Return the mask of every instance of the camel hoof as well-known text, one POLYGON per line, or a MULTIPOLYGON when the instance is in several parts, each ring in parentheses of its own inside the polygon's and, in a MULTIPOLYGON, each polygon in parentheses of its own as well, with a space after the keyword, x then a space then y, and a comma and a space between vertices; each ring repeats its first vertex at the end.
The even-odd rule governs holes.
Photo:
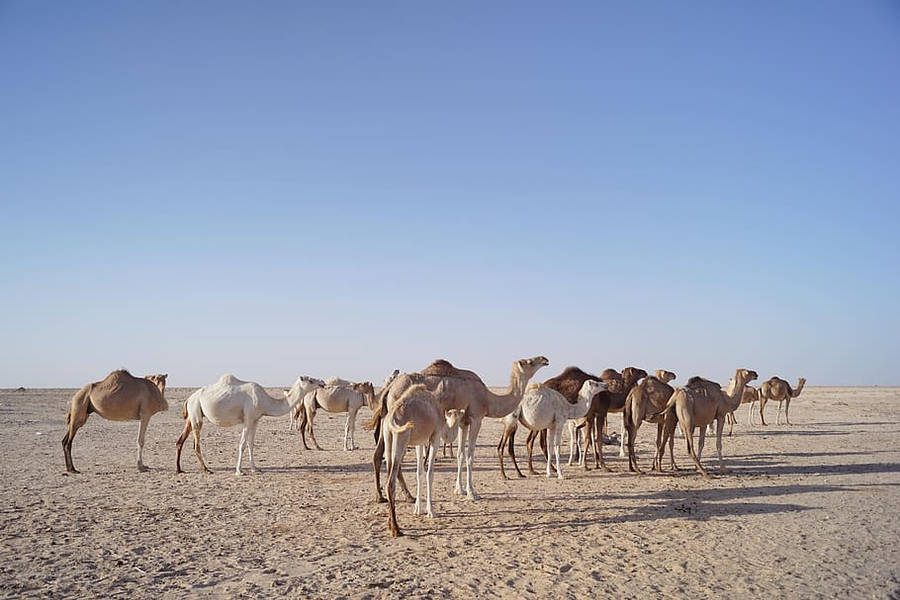
POLYGON ((67 473, 74 474, 81 474, 79 473, 81 472, 76 469, 72 468, 67 470, 67 473))
POLYGON ((519 478, 525 478, 526 476, 524 474, 520 473, 518 475, 519 478))
POLYGON ((237 476, 244 476, 245 474, 241 471, 236 471, 235 474, 237 476))
POLYGON ((212 473, 212 471, 207 468, 205 468, 204 470, 203 468, 203 473, 206 474, 211 475, 212 473))
POLYGON ((392 530, 391 532, 391 536, 394 538, 401 537, 404 535, 401 531, 397 530, 392 530))
POLYGON ((429 511, 428 513, 427 511, 427 517, 433 519, 438 517, 437 513, 433 511, 429 511))
POLYGON ((413 511, 413 515, 420 515, 422 511, 421 512, 421 507, 417 505, 417 506, 414 507, 413 511))
POLYGON ((140 472, 149 472, 150 470, 150 468, 145 466, 146 465, 138 465, 137 469, 139 473, 140 472))
POLYGON ((473 491, 469 491, 467 498, 471 501, 475 502, 480 500, 480 496, 476 493, 473 491))

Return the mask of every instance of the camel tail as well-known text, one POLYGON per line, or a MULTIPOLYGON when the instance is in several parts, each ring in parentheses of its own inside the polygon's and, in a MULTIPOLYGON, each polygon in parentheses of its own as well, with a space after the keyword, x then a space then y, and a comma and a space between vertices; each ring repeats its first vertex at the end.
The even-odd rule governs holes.
POLYGON ((187 400, 184 401, 182 408, 182 417, 183 419, 187 419, 188 415, 187 404, 187 400))
POLYGON ((390 384, 383 389, 379 395, 378 410, 373 411, 373 415, 371 420, 363 425, 363 429, 367 431, 377 430, 380 425, 383 416, 386 412, 387 404, 387 398, 390 388, 390 384))
POLYGON ((671 395, 671 396, 666 406, 660 411, 646 418, 646 420, 651 420, 656 419, 663 416, 667 413, 673 410, 676 402, 676 398, 678 390, 671 395))
POLYGON ((408 421, 404 424, 400 424, 397 420, 397 414, 393 413, 392 415, 389 415, 389 419, 388 425, 392 433, 396 435, 397 434, 403 433, 414 428, 415 425, 413 421, 408 421))

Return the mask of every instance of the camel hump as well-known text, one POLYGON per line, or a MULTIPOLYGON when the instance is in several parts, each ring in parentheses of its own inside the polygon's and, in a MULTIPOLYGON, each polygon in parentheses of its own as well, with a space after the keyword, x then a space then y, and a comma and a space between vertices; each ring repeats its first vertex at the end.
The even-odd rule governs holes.
POLYGON ((217 382, 217 384, 222 385, 240 385, 246 383, 233 375, 233 374, 227 373, 221 376, 217 382))
POLYGON ((432 376, 460 376, 461 372, 447 360, 443 359, 437 359, 421 371, 423 375, 432 376))
POLYGON ((719 384, 710 380, 697 376, 692 376, 687 382, 685 387, 700 387, 708 385, 711 385, 719 387, 719 384))
POLYGON ((120 369, 113 371, 102 380, 91 385, 98 390, 106 393, 115 391, 127 385, 137 379, 129 373, 126 369, 120 369))
POLYGON ((341 386, 348 386, 353 384, 349 381, 336 376, 326 378, 325 385, 330 387, 341 386))

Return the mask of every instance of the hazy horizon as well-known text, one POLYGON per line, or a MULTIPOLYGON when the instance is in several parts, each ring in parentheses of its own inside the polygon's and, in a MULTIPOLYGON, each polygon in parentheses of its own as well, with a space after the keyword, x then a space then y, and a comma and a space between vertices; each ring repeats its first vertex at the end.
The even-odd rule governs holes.
POLYGON ((552 362, 535 377, 544 381, 571 364, 593 372, 632 365, 725 382, 739 366, 815 386, 900 385, 895 367, 900 356, 900 168, 900 9, 896 4, 825 1, 766 5, 687 3, 649 7, 629 4, 354 5, 207 3, 0 3, 0 116, 0 194, 4 226, 0 238, 0 387, 78 387, 123 366, 136 375, 168 371, 170 386, 205 386, 226 372, 267 385, 286 385, 302 374, 379 382, 394 368, 416 371, 438 357, 476 371, 489 385, 504 385, 514 359, 543 354, 552 362))

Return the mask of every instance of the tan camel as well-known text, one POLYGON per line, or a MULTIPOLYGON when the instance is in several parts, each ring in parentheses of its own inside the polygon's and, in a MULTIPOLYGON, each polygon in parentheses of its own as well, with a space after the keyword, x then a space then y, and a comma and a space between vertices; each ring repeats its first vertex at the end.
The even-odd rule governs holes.
MULTIPOLYGON (((653 376, 646 377, 632 388, 627 396, 624 410, 629 460, 629 470, 642 473, 636 459, 634 444, 639 428, 644 420, 649 420, 649 415, 661 412, 668 402, 674 390, 668 383, 676 378, 675 373, 664 370, 657 370, 653 376)), ((664 415, 653 420, 657 425, 657 435, 655 447, 657 448, 663 437, 664 415)), ((677 469, 674 459, 674 437, 670 437, 669 441, 670 459, 673 470, 677 469)), ((661 461, 654 461, 654 470, 661 471, 661 461)))
POLYGON ((799 378, 798 385, 796 389, 791 388, 790 384, 786 381, 777 377, 773 377, 760 385, 759 409, 762 425, 766 425, 763 414, 765 405, 768 400, 777 400, 779 404, 776 419, 776 424, 780 424, 780 418, 782 407, 784 401, 784 408, 786 423, 791 426, 788 415, 790 400, 798 396, 801 392, 805 384, 805 378, 799 378))
MULTIPOLYGON (((513 363, 509 386, 506 392, 498 394, 493 393, 474 372, 455 368, 448 360, 437 360, 418 373, 400 374, 381 395, 381 405, 367 428, 371 428, 379 424, 382 417, 410 386, 422 384, 431 392, 443 412, 453 409, 465 411, 459 422, 459 433, 457 441, 457 476, 455 490, 457 494, 466 495, 473 501, 479 498, 474 489, 472 479, 476 441, 484 417, 500 418, 510 413, 517 407, 523 396, 528 382, 539 369, 549 364, 548 358, 541 356, 518 360, 513 363), (466 482, 463 488, 462 473, 464 461, 466 469, 466 482)), ((380 467, 384 453, 383 438, 378 443, 373 460, 376 488, 376 501, 385 501, 380 489, 380 467)))
POLYGON ((142 453, 147 426, 152 415, 168 410, 168 405, 164 396, 167 374, 149 375, 143 378, 134 377, 127 371, 123 369, 111 372, 104 380, 86 385, 73 396, 66 419, 67 431, 62 441, 67 472, 78 473, 73 464, 71 452, 72 442, 76 433, 85 423, 89 414, 96 413, 107 420, 118 421, 140 420, 140 425, 138 437, 137 467, 139 471, 146 471, 147 467, 142 463, 142 453))
POLYGON ((426 499, 425 508, 427 516, 432 518, 436 516, 432 503, 432 491, 434 464, 437 447, 448 433, 444 415, 436 398, 424 385, 420 384, 407 388, 404 392, 389 408, 382 422, 382 437, 385 445, 388 479, 387 491, 389 506, 389 531, 394 538, 403 535, 397 523, 395 505, 395 490, 401 462, 409 445, 416 446, 416 473, 417 483, 414 515, 422 514, 421 492, 422 484, 423 459, 427 459, 426 476, 426 499))
POLYGON ((738 369, 729 384, 728 389, 724 389, 717 383, 698 377, 692 377, 685 386, 675 389, 664 410, 651 416, 651 420, 665 415, 664 436, 657 448, 657 461, 661 461, 664 445, 673 434, 676 425, 680 425, 687 443, 687 448, 696 467, 706 480, 711 478, 700 462, 700 456, 704 445, 707 424, 716 421, 716 439, 720 470, 726 471, 722 454, 722 434, 726 415, 734 410, 740 405, 746 383, 759 377, 756 372, 748 369, 738 369), (698 448, 695 452, 693 441, 693 429, 700 428, 698 448))
POLYGON ((314 419, 319 408, 331 413, 347 413, 344 432, 343 449, 350 451, 359 448, 354 439, 356 416, 362 406, 368 406, 371 411, 377 407, 377 399, 371 382, 354 383, 344 380, 331 379, 326 381, 326 385, 307 394, 295 410, 298 421, 298 428, 305 449, 309 450, 306 440, 307 432, 316 449, 322 450, 315 437, 313 427, 314 419))

